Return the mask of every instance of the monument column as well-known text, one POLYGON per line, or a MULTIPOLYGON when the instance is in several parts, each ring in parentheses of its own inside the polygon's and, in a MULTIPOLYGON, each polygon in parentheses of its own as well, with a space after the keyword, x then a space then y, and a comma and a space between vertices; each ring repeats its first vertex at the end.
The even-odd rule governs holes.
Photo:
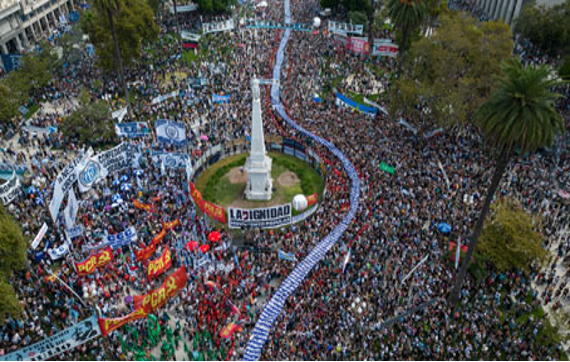
POLYGON ((272 160, 266 154, 263 129, 263 124, 261 114, 260 95, 259 80, 255 79, 252 82, 252 114, 251 137, 251 145, 250 154, 246 161, 245 169, 248 174, 248 180, 245 193, 248 200, 270 200, 272 193, 272 183, 271 172, 272 160))

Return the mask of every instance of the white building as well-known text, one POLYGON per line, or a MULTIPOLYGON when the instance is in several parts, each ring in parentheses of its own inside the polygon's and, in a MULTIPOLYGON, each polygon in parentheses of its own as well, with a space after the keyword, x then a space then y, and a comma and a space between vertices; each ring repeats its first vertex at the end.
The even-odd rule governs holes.
POLYGON ((67 14, 74 9, 77 0, 0 0, 0 54, 5 55, 19 53, 28 48, 41 39, 51 35, 53 28, 60 24, 63 18, 67 21, 67 14))

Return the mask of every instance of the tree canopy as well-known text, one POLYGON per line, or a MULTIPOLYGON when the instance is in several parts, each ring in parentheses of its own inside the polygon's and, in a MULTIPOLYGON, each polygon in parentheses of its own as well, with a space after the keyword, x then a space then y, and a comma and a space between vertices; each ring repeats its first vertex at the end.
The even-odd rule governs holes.
POLYGON ((4 321, 6 317, 18 317, 21 311, 21 308, 14 290, 10 283, 12 277, 14 272, 24 269, 26 260, 26 252, 28 243, 23 234, 20 225, 5 211, 4 207, 0 206, 0 321, 4 321))
MULTIPOLYGON (((114 21, 122 60, 127 67, 141 58, 142 46, 143 42, 149 42, 154 40, 158 36, 159 30, 154 20, 154 12, 148 4, 146 0, 118 0, 118 9, 114 15, 114 21)), ((95 48, 99 63, 104 70, 110 71, 116 69, 118 65, 115 63, 113 38, 108 15, 101 7, 95 6, 82 17, 81 25, 84 32, 88 34, 95 48)))
POLYGON ((570 54, 570 0, 564 2, 550 7, 543 5, 537 6, 534 1, 524 6, 523 10, 519 16, 515 21, 514 31, 531 41, 533 45, 537 46, 543 51, 553 56, 564 54, 570 54))
POLYGON ((528 213, 514 200, 504 199, 493 205, 492 209, 492 213, 483 230, 480 239, 480 251, 489 257, 490 260, 494 263, 498 270, 503 271, 514 269, 528 271, 533 261, 542 262, 546 261, 548 253, 544 248, 542 244, 543 240, 543 236, 536 230, 540 220, 532 216, 528 213))
POLYGON ((391 107, 393 111, 400 110, 407 116, 420 112, 416 106, 421 104, 430 119, 443 125, 451 125, 468 121, 481 104, 488 98, 497 83, 496 76, 501 73, 500 65, 501 61, 510 57, 513 45, 510 31, 507 25, 497 22, 489 22, 479 23, 462 13, 440 16, 441 27, 437 28, 432 36, 423 38, 412 44, 401 76, 391 90, 391 107))
POLYGON ((39 45, 41 51, 31 52, 23 56, 20 68, 12 71, 4 78, 0 80, 0 120, 3 122, 10 122, 15 116, 19 114, 18 109, 20 105, 28 105, 30 96, 36 91, 48 85, 52 79, 55 68, 58 63, 58 59, 53 48, 47 42, 43 41, 39 45))
POLYGON ((79 97, 80 106, 66 118, 62 123, 60 127, 63 134, 68 138, 78 140, 80 144, 84 144, 94 146, 107 144, 116 141, 116 135, 111 115, 106 103, 100 100, 92 101, 89 92, 82 88, 79 97))
POLYGON ((198 5, 201 12, 208 13, 222 13, 230 11, 230 7, 236 4, 237 0, 197 0, 196 2, 198 5))

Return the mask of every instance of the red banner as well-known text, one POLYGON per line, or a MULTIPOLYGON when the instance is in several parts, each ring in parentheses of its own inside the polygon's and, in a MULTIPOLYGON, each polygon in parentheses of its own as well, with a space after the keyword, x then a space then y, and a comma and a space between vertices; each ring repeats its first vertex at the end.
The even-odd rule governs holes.
POLYGON ((358 53, 368 54, 369 50, 369 44, 367 38, 349 37, 351 38, 347 38, 346 47, 346 49, 353 52, 358 53))
POLYGON ((166 249, 161 256, 157 259, 149 262, 147 276, 149 280, 161 274, 167 270, 171 267, 171 255, 170 250, 167 246, 166 249))
POLYGON ((107 335, 128 323, 147 316, 147 314, 144 309, 140 308, 125 316, 118 318, 98 318, 98 322, 103 336, 107 336, 107 335))
POLYGON ((226 217, 224 208, 208 201, 203 200, 202 196, 199 190, 197 190, 194 184, 191 181, 189 184, 190 188, 190 192, 193 199, 196 204, 201 210, 204 213, 214 219, 222 223, 226 223, 226 217))
POLYGON ((84 261, 79 263, 75 263, 76 270, 79 276, 84 276, 93 273, 95 269, 106 265, 113 259, 113 254, 110 246, 93 255, 84 261))
POLYGON ((167 230, 163 228, 160 233, 154 236, 152 240, 152 244, 156 244, 163 240, 164 237, 166 236, 167 230))
POLYGON ((226 223, 226 217, 224 208, 222 207, 207 201, 203 201, 203 206, 202 210, 205 214, 218 221, 222 223, 226 223))
POLYGON ((145 204, 136 199, 134 199, 133 202, 133 204, 135 208, 147 211, 153 212, 154 210, 154 206, 151 204, 145 204))
POLYGON ((203 201, 202 196, 199 190, 197 190, 193 182, 191 182, 189 183, 190 189, 190 193, 196 205, 202 209, 202 205, 203 201))
POLYGON ((309 207, 317 203, 318 195, 319 194, 315 193, 306 197, 308 203, 307 206, 309 207))
POLYGON ((141 296, 134 296, 133 299, 135 311, 142 308, 147 314, 163 306, 168 298, 173 296, 187 284, 187 275, 184 265, 175 272, 168 276, 160 287, 151 292, 141 296))
POLYGON ((135 252, 135 256, 137 261, 143 261, 149 258, 155 253, 156 249, 156 245, 155 243, 151 243, 150 245, 140 250, 136 250, 135 252))
POLYGON ((163 229, 170 230, 176 227, 181 225, 180 219, 178 217, 176 220, 169 222, 163 223, 163 229))

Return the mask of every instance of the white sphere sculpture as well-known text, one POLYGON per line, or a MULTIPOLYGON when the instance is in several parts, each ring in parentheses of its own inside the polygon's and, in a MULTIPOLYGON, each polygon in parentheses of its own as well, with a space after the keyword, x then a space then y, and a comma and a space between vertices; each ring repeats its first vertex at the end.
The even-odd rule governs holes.
POLYGON ((321 23, 321 19, 319 17, 315 17, 313 20, 313 27, 317 28, 320 27, 321 23))
POLYGON ((308 202, 305 196, 301 194, 295 196, 292 202, 293 206, 293 208, 297 211, 301 211, 307 208, 308 204, 308 202))

